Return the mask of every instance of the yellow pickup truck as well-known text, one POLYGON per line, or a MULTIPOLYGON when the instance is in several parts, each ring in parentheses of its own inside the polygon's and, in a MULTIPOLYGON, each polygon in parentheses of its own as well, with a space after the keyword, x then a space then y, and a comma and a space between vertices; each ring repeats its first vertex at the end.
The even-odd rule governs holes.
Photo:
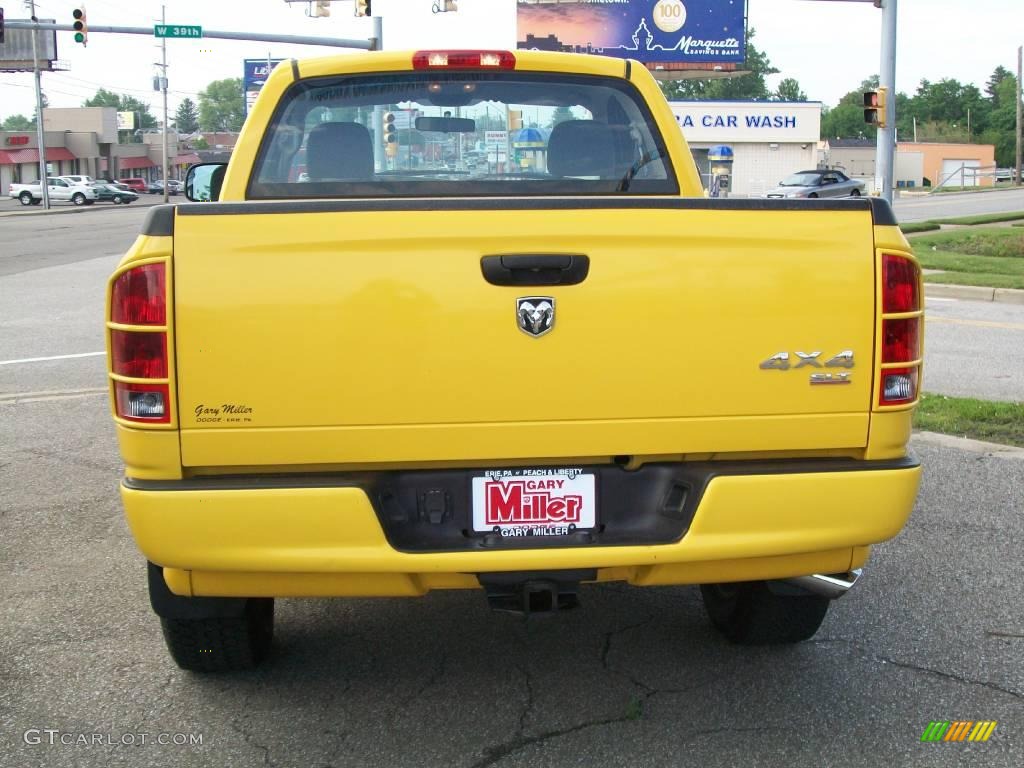
POLYGON ((419 596, 436 589, 482 589, 493 607, 528 614, 575 606, 583 583, 618 581, 638 586, 699 585, 712 623, 733 642, 792 643, 814 635, 831 600, 852 586, 873 545, 900 532, 914 504, 921 468, 906 449, 920 384, 923 321, 920 269, 884 200, 706 199, 687 144, 653 78, 641 64, 617 59, 526 51, 423 51, 350 55, 281 63, 268 78, 227 166, 193 166, 187 181, 188 204, 152 208, 141 234, 110 278, 106 316, 111 407, 126 471, 120 490, 131 530, 149 565, 149 591, 172 657, 181 667, 209 672, 258 664, 271 647, 274 598, 419 596))

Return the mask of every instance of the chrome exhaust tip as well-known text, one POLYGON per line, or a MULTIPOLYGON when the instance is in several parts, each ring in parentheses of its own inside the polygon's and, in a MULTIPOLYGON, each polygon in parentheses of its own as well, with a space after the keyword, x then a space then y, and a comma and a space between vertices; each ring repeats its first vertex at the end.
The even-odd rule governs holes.
POLYGON ((852 588, 862 574, 863 569, 857 568, 846 574, 836 574, 830 575, 816 574, 785 579, 783 582, 798 587, 807 591, 833 599, 841 597, 852 588))

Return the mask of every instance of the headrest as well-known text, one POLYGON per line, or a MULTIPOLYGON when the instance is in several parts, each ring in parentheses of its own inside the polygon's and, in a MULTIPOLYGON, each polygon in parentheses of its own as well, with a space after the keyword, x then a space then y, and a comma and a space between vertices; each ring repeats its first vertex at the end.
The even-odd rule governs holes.
POLYGON ((374 174, 374 164, 372 143, 369 131, 365 126, 354 122, 329 122, 319 124, 310 131, 307 141, 306 154, 306 166, 310 180, 335 179, 371 179, 374 174))

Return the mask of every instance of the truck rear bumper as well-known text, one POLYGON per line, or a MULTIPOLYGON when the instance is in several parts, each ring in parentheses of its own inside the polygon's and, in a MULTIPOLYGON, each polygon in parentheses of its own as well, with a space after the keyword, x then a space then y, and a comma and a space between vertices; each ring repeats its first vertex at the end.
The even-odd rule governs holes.
POLYGON ((593 568, 597 581, 622 580, 639 585, 722 582, 845 572, 864 561, 869 546, 893 537, 903 527, 912 509, 920 478, 920 465, 909 456, 900 461, 864 462, 825 460, 717 463, 704 482, 688 528, 679 540, 661 544, 574 545, 531 548, 476 547, 450 551, 402 551, 390 543, 366 488, 347 479, 345 484, 310 483, 297 476, 288 480, 249 478, 232 483, 213 481, 150 482, 125 479, 121 490, 127 518, 137 544, 147 559, 164 567, 166 581, 175 594, 201 596, 417 596, 433 589, 478 587, 477 573, 593 568))

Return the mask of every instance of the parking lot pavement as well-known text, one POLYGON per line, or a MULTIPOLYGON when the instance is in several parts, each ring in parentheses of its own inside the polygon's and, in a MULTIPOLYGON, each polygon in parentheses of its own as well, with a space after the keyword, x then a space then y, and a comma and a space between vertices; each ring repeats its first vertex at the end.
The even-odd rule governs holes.
MULTIPOLYGON (((41 205, 33 206, 24 206, 17 199, 13 199, 6 196, 0 197, 0 218, 5 218, 11 215, 49 215, 61 212, 90 212, 109 209, 124 209, 136 207, 147 207, 164 202, 161 195, 141 194, 136 202, 125 205, 115 205, 111 202, 95 202, 91 205, 75 206, 72 202, 56 201, 51 201, 51 210, 47 211, 41 205)), ((181 195, 170 197, 170 203, 185 199, 181 195)))
MULTIPOLYGON (((926 468, 923 488, 911 523, 897 539, 878 548, 860 584, 835 605, 816 639, 793 647, 748 649, 727 645, 708 628, 695 587, 637 589, 615 584, 583 588, 581 609, 533 622, 490 612, 478 592, 437 593, 411 600, 280 600, 274 656, 256 672, 203 677, 179 671, 168 658, 145 592, 144 566, 123 521, 117 491, 120 468, 103 390, 44 395, 54 369, 27 365, 22 373, 35 396, 0 395, 3 536, 0 540, 0 719, 0 764, 15 766, 460 766, 733 766, 743 764, 802 766, 1018 766, 1024 763, 1024 627, 1019 574, 1024 533, 1024 461, 914 441, 926 468), (996 720, 996 731, 985 744, 921 743, 920 736, 931 720, 996 720), (174 746, 173 739, 201 739, 201 745, 174 746)), ((66 359, 65 368, 89 363, 66 359)))

